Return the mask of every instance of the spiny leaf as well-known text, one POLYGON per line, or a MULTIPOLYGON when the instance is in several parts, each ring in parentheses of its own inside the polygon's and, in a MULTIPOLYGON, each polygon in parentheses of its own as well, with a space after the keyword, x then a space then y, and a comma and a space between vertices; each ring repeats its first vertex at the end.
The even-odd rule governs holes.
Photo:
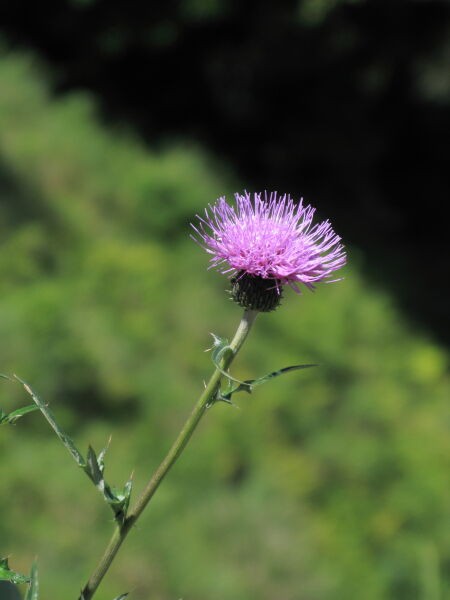
POLYGON ((286 367, 270 373, 266 375, 256 379, 251 383, 251 387, 255 387, 261 385, 274 378, 295 370, 301 370, 318 366, 317 364, 304 364, 302 365, 295 365, 286 367))
POLYGON ((118 522, 121 523, 124 521, 127 513, 130 501, 132 488, 132 480, 131 476, 123 488, 124 489, 120 491, 115 488, 110 488, 108 485, 108 493, 112 496, 112 500, 108 500, 105 495, 106 501, 110 504, 115 513, 115 517, 118 522))
POLYGON ((25 597, 25 600, 39 600, 39 592, 38 571, 36 562, 34 562, 31 569, 30 578, 30 584, 25 597))
POLYGON ((219 362, 223 357, 227 349, 231 349, 228 342, 227 338, 222 338, 212 333, 211 334, 213 338, 212 355, 212 359, 215 364, 219 362))
POLYGON ((87 456, 87 461, 84 470, 102 494, 105 500, 111 507, 118 522, 122 523, 126 516, 130 500, 132 485, 131 479, 126 483, 123 490, 119 491, 109 485, 104 478, 104 470, 105 466, 104 461, 105 454, 108 446, 101 451, 98 458, 93 448, 89 445, 87 456))
POLYGON ((12 583, 17 584, 27 583, 31 580, 29 577, 22 575, 10 569, 8 563, 8 558, 0 558, 0 580, 9 581, 12 583))
POLYGON ((229 344, 227 339, 211 334, 214 340, 212 350, 212 360, 215 367, 226 377, 228 381, 232 381, 239 384, 243 385, 243 382, 233 377, 227 372, 222 368, 222 362, 224 358, 226 358, 227 353, 234 353, 231 347, 229 344))
POLYGON ((212 359, 215 366, 226 378, 230 389, 225 393, 219 393, 217 399, 232 404, 231 399, 233 394, 242 391, 252 393, 254 387, 261 385, 274 378, 291 371, 304 369, 313 367, 318 365, 314 364, 296 365, 283 368, 256 379, 242 381, 233 377, 222 368, 223 360, 226 356, 227 352, 234 352, 229 344, 227 339, 211 334, 213 336, 212 359), (232 386, 233 382, 238 385, 232 386))
MULTIPOLYGON (((70 453, 80 468, 82 468, 94 484, 102 494, 105 500, 111 507, 114 513, 115 518, 120 524, 125 518, 129 504, 132 486, 131 478, 126 484, 123 490, 119 491, 116 490, 106 483, 104 476, 105 465, 104 460, 109 444, 101 451, 98 458, 93 448, 89 446, 86 461, 73 442, 73 441, 60 427, 57 423, 54 416, 48 407, 33 390, 27 383, 15 375, 15 379, 21 383, 28 394, 30 394, 36 406, 42 413, 49 423, 61 441, 70 453)), ((4 413, 0 413, 0 424, 5 417, 4 413)), ((26 407, 26 413, 32 408, 26 407)), ((19 418, 21 415, 16 414, 15 418, 19 418)))
POLYGON ((295 370, 301 370, 317 366, 316 364, 305 364, 303 365, 295 365, 283 368, 272 372, 264 376, 251 380, 247 380, 242 382, 225 393, 220 395, 219 399, 226 402, 231 402, 231 398, 234 393, 244 391, 248 393, 252 393, 254 387, 264 384, 274 378, 295 370))

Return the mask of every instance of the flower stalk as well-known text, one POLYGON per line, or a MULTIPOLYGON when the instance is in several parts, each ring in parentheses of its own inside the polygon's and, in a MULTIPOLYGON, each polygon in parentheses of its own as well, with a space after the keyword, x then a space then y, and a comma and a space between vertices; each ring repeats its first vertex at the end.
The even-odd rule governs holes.
POLYGON ((128 513, 128 515, 122 524, 118 524, 98 565, 81 593, 79 600, 91 600, 107 572, 126 537, 148 504, 166 475, 182 453, 199 423, 206 411, 217 399, 223 374, 230 366, 245 340, 259 312, 252 310, 245 310, 238 328, 233 339, 229 345, 229 350, 223 354, 219 368, 216 368, 205 388, 168 453, 154 473, 142 493, 128 513))

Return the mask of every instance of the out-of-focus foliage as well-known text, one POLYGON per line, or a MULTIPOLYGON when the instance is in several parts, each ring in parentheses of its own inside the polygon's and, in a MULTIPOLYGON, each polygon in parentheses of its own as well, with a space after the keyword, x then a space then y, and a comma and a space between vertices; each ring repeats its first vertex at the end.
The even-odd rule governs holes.
MULTIPOLYGON (((97 597, 108 600, 126 588, 136 600, 182 598, 236 600, 442 599, 450 556, 448 522, 448 458, 444 413, 449 388, 445 378, 446 354, 404 320, 389 296, 364 282, 364 260, 352 251, 345 281, 297 297, 290 293, 277 313, 261 316, 232 373, 245 380, 293 363, 320 363, 320 368, 291 373, 236 399, 241 411, 221 403, 213 408, 181 460, 157 494, 139 527, 133 532, 97 597)), ((208 332, 230 337, 241 311, 225 297, 226 279, 206 269, 207 257, 189 238, 189 220, 209 202, 230 190, 230 177, 197 148, 177 146, 151 154, 126 132, 109 131, 99 123, 89 99, 79 94, 52 101, 41 81, 43 72, 27 58, 3 55, 0 64, 0 372, 16 373, 32 384, 81 447, 103 447, 111 431, 114 437, 107 457, 108 481, 121 484, 135 467, 135 491, 140 488, 165 453, 213 365, 203 350, 211 344, 208 332)), ((73 598, 96 562, 112 527, 110 512, 37 412, 0 428, 0 555, 12 555, 14 570, 26 573, 37 554, 43 598, 73 598)), ((1 379, 0 406, 7 413, 28 401, 19 385, 1 379)))
POLYGON ((404 311, 433 332, 435 338, 449 344, 450 325, 447 299, 450 295, 449 283, 441 274, 447 270, 447 240, 431 225, 424 228, 424 213, 432 223, 446 221, 450 179, 447 174, 450 122, 450 4, 447 0, 160 0, 128 2, 123 0, 53 0, 0 2, 0 30, 9 46, 35 51, 55 74, 53 89, 63 92, 82 89, 92 91, 105 118, 124 120, 150 144, 171 136, 200 140, 229 163, 254 187, 276 189, 280 183, 296 195, 319 198, 322 215, 334 214, 334 223, 347 241, 363 249, 369 260, 365 276, 391 290, 404 311))

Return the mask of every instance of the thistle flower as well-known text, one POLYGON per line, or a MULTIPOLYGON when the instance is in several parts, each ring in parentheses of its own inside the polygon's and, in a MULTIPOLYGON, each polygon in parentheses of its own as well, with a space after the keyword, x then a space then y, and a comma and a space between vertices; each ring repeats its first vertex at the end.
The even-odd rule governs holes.
POLYGON ((253 194, 235 195, 235 206, 230 206, 223 196, 206 209, 204 218, 198 215, 199 227, 192 225, 199 238, 193 237, 211 256, 211 267, 218 267, 221 272, 233 274, 233 296, 243 307, 265 311, 274 309, 281 299, 282 286, 288 285, 300 294, 299 283, 312 290, 317 282, 331 282, 330 276, 346 263, 345 249, 340 242, 341 238, 335 234, 329 221, 313 224, 315 209, 309 205, 304 206, 302 200, 296 204, 289 195, 279 196, 275 193, 253 194))

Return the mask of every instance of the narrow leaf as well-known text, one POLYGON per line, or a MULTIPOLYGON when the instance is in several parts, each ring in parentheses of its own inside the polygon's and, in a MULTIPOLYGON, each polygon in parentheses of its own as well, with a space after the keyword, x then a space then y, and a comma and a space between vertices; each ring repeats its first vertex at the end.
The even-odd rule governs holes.
POLYGON ((113 600, 124 600, 127 596, 128 598, 129 593, 125 593, 118 596, 113 600))
MULTIPOLYGON (((1 409, 0 410, 0 424, 4 424, 6 423, 13 424, 22 416, 30 412, 34 411, 39 409, 34 405, 31 405, 18 409, 8 414, 1 409)), ((0 373, 0 378, 6 379, 12 381, 11 377, 4 374, 0 373)))
POLYGON ((39 409, 36 405, 29 405, 22 408, 16 410, 8 414, 7 414, 0 410, 0 424, 8 423, 13 425, 18 419, 24 415, 39 409))
POLYGON ((318 366, 317 364, 306 364, 302 365, 295 365, 283 368, 272 372, 262 377, 256 379, 252 381, 251 387, 256 387, 257 385, 261 385, 274 378, 295 370, 301 370, 318 366))
POLYGON ((254 387, 266 383, 274 378, 295 370, 301 370, 317 366, 316 364, 306 364, 302 365, 295 365, 283 368, 256 379, 243 381, 239 384, 220 396, 220 399, 226 402, 230 402, 233 394, 239 392, 244 391, 248 393, 252 393, 254 387))
POLYGON ((101 451, 98 456, 98 464, 101 471, 103 473, 105 466, 105 457, 106 453, 109 448, 111 441, 112 437, 110 436, 108 440, 107 444, 101 451))
POLYGON ((87 460, 85 469, 87 473, 97 487, 101 486, 100 487, 101 491, 103 491, 104 485, 103 475, 100 469, 98 464, 98 460, 95 452, 89 444, 87 455, 87 460))
POLYGON ((25 597, 25 600, 39 600, 39 592, 38 571, 36 562, 34 562, 31 569, 30 578, 30 584, 25 597))
POLYGON ((27 392, 32 398, 35 403, 57 435, 60 440, 70 453, 79 466, 83 468, 85 467, 85 461, 83 457, 76 447, 72 439, 60 428, 48 406, 38 396, 27 383, 15 375, 14 377, 22 384, 27 392))

